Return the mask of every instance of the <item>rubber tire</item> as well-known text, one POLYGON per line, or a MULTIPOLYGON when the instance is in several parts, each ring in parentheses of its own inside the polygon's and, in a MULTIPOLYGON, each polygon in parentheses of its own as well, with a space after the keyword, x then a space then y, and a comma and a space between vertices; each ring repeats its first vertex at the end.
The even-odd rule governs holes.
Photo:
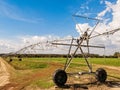
POLYGON ((21 57, 20 59, 19 57, 19 61, 22 61, 21 57))
POLYGON ((65 71, 60 69, 58 69, 58 71, 57 69, 53 75, 53 81, 58 87, 62 87, 66 85, 65 84, 67 80, 67 75, 65 71))
POLYGON ((14 59, 10 59, 9 62, 12 62, 13 60, 14 59))
POLYGON ((97 81, 101 82, 99 83, 104 83, 106 81, 107 77, 107 72, 102 68, 98 68, 96 71, 96 77, 97 81))

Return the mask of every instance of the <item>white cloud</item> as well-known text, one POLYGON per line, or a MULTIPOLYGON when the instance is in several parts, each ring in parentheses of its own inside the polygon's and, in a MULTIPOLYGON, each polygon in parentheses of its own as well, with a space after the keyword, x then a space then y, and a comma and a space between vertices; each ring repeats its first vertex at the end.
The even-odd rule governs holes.
POLYGON ((116 28, 120 27, 120 23, 119 25, 120 19, 120 12, 119 14, 120 6, 120 0, 117 0, 117 3, 114 5, 112 7, 113 13, 112 11, 113 18, 112 22, 109 23, 109 24, 112 28, 116 28))
POLYGON ((87 23, 83 23, 85 24, 76 24, 76 29, 77 31, 80 35, 84 33, 83 32, 87 30, 89 26, 90 29, 92 27, 87 23))
MULTIPOLYGON (((31 53, 40 53, 44 54, 48 53, 53 54, 60 54, 67 53, 68 52, 68 49, 66 48, 63 46, 59 45, 61 46, 57 45, 53 45, 52 43, 55 39, 55 43, 56 41, 57 43, 59 39, 60 41, 59 42, 63 42, 65 43, 65 41, 63 40, 67 39, 71 39, 71 36, 62 37, 62 38, 58 36, 52 35, 48 35, 44 36, 25 36, 20 38, 24 45, 23 44, 23 48, 30 45, 34 45, 36 46, 31 47, 33 46, 30 46, 30 48, 29 47, 27 48, 25 53, 30 53, 28 52, 26 51, 29 50, 31 51, 31 53), (33 48, 34 47, 34 52, 31 48, 33 48), (41 43, 39 45, 36 43, 41 43), (67 52, 66 51, 66 49, 67 49, 67 52)), ((24 53, 23 51, 22 53, 24 53)))
MULTIPOLYGON (((97 18, 104 20, 103 23, 98 24, 97 28, 95 29, 97 33, 98 32, 101 33, 112 30, 119 28, 120 28, 120 22, 119 24, 120 20, 120 12, 119 14, 120 6, 120 0, 116 0, 118 1, 114 4, 108 1, 105 1, 106 6, 105 10, 101 11, 102 12, 98 13, 97 18), (110 22, 110 18, 108 18, 105 17, 107 13, 111 13, 112 17, 111 18, 112 18, 110 22)), ((106 48, 107 48, 106 50, 106 54, 112 54, 116 51, 119 51, 120 53, 120 49, 119 45, 120 47, 120 42, 117 41, 120 41, 120 31, 118 32, 117 32, 113 35, 108 37, 107 39, 106 36, 101 36, 95 39, 95 38, 91 40, 92 43, 97 44, 100 42, 104 44, 105 44, 106 48)), ((82 26, 82 30, 87 30, 85 29, 89 27, 91 28, 90 24, 88 23, 78 23, 76 26, 77 32, 80 32, 79 28, 77 26, 78 24, 81 28, 82 26)), ((104 1, 100 2, 103 3, 103 2, 104 1)), ((99 52, 98 50, 97 52, 99 52)))
POLYGON ((18 41, 15 42, 11 40, 3 39, 5 40, 1 39, 3 40, 0 40, 0 53, 7 53, 15 51, 21 46, 18 44, 22 43, 18 41))
POLYGON ((18 38, 21 39, 22 42, 26 44, 27 43, 31 44, 40 42, 44 42, 51 41, 56 39, 60 39, 58 38, 60 37, 51 35, 41 36, 36 36, 38 35, 34 36, 30 36, 29 35, 25 36, 22 36, 18 38))
MULTIPOLYGON (((14 41, 8 39, 4 40, 0 40, 0 53, 8 53, 12 52, 16 53, 15 52, 20 50, 25 47, 30 46, 30 49, 29 47, 25 49, 25 52, 21 51, 23 52, 18 52, 21 53, 31 53, 29 52, 34 53, 43 53, 41 54, 46 53, 50 53, 57 54, 57 53, 59 54, 66 53, 64 46, 59 46, 53 45, 50 43, 48 43, 55 40, 59 40, 62 39, 58 36, 53 35, 39 36, 35 35, 37 36, 23 36, 19 37, 14 41), (33 47, 29 45, 33 45, 38 43, 40 43, 40 44, 35 46, 34 49, 32 49, 33 47)), ((65 36, 67 37, 63 37, 63 39, 68 39, 72 37, 69 36, 65 36)))
POLYGON ((102 19, 100 18, 106 15, 105 14, 108 12, 111 12, 113 4, 111 2, 105 1, 106 7, 107 8, 98 14, 98 18, 102 19))

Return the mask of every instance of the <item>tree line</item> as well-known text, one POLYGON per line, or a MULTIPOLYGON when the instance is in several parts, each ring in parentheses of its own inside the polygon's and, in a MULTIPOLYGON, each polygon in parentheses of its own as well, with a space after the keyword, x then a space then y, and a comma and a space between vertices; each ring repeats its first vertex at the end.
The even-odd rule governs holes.
MULTIPOLYGON (((25 58, 29 57, 33 57, 42 58, 48 57, 53 58, 51 57, 55 58, 53 57, 57 58, 61 58, 59 57, 63 58, 72 57, 70 55, 64 54, 0 54, 0 56, 7 57, 16 57, 20 58, 27 57, 25 58)), ((120 53, 119 52, 115 52, 113 55, 103 56, 105 55, 93 54, 86 54, 88 53, 84 54, 88 57, 95 58, 105 58, 103 57, 110 58, 116 58, 120 57, 120 53)), ((81 58, 84 56, 81 54, 77 54, 73 57, 76 58, 81 58)))

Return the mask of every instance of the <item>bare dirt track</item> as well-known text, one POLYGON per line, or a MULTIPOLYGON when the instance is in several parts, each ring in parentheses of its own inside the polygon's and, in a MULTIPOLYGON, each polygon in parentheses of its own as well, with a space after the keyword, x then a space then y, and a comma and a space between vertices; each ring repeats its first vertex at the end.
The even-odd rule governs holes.
POLYGON ((4 86, 4 85, 9 83, 9 79, 10 75, 8 71, 8 66, 6 62, 0 57, 0 86, 4 86))
MULTIPOLYGON (((43 69, 37 72, 35 72, 32 74, 30 74, 26 76, 21 78, 17 78, 16 81, 18 80, 19 82, 15 83, 17 82, 13 81, 9 80, 10 76, 11 78, 11 72, 14 72, 14 70, 6 61, 1 58, 0 59, 0 90, 120 90, 120 78, 118 78, 113 76, 109 76, 107 77, 111 79, 109 79, 105 82, 107 83, 101 84, 95 81, 95 79, 91 76, 83 76, 79 78, 76 79, 72 77, 73 78, 68 79, 67 86, 68 87, 58 88, 55 86, 48 89, 42 89, 39 87, 34 88, 29 86, 32 81, 48 77, 49 76, 55 71, 58 66, 60 67, 64 67, 61 64, 57 63, 50 63, 49 62, 50 66, 51 67, 43 69)), ((109 72, 114 72, 118 74, 120 73, 120 68, 113 67, 107 66, 102 66, 103 67, 108 70, 112 70, 109 72)), ((98 67, 102 67, 100 66, 98 66, 98 67)))
MULTIPOLYGON (((5 86, 0 87, 0 90, 46 90, 46 89, 41 89, 40 87, 36 87, 36 88, 31 87, 29 88, 30 83, 36 80, 39 80, 45 78, 49 76, 51 76, 51 74, 55 71, 56 67, 57 67, 59 66, 53 63, 49 63, 51 66, 48 68, 43 69, 41 70, 28 75, 23 76, 25 77, 15 78, 16 79, 11 81, 10 79, 10 82, 8 78, 9 83, 5 82, 7 83, 3 85, 5 86)), ((47 90, 49 90, 51 89, 47 89, 47 90)), ((6 66, 5 68, 7 68, 6 66)))

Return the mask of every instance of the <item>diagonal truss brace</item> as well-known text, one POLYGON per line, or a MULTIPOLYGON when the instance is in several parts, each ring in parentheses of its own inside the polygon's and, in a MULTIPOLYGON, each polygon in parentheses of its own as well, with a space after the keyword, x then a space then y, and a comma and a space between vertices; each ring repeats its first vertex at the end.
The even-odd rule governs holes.
POLYGON ((89 63, 86 56, 83 51, 81 45, 86 37, 83 35, 83 38, 78 41, 77 44, 78 44, 77 47, 74 52, 72 56, 70 53, 72 46, 73 42, 73 38, 71 42, 71 43, 68 54, 66 62, 64 68, 65 71, 69 66, 76 53, 78 50, 79 48, 85 60, 90 72, 92 72, 92 68, 89 63), (70 56, 70 57, 69 58, 69 56, 70 56))

